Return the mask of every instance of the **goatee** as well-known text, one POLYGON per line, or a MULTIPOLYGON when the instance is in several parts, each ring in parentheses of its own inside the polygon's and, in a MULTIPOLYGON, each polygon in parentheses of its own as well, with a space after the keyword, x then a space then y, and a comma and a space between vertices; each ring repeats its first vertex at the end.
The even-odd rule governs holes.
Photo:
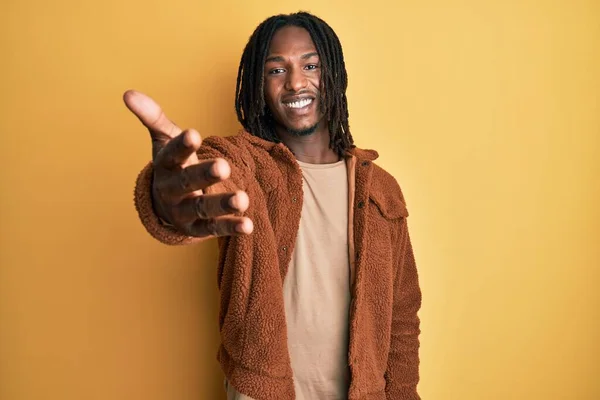
POLYGON ((287 132, 294 136, 301 137, 307 136, 313 134, 316 130, 318 126, 318 123, 310 127, 299 130, 294 129, 292 128, 286 127, 287 132))

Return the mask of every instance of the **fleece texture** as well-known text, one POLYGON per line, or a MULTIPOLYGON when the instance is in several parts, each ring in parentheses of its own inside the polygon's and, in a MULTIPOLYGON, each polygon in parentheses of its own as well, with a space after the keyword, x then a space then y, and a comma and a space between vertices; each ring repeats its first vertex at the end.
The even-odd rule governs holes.
MULTIPOLYGON (((229 162, 232 172, 229 180, 209 188, 207 192, 243 190, 249 195, 250 205, 244 215, 254 221, 254 232, 247 236, 219 238, 218 283, 221 297, 219 319, 221 338, 218 358, 226 378, 238 391, 258 400, 295 400, 291 365, 287 345, 287 333, 283 294, 283 283, 291 258, 299 225, 303 199, 301 170, 293 154, 284 144, 268 142, 243 131, 233 137, 206 137, 198 154, 200 159, 223 158, 229 162)), ((349 363, 351 378, 348 396, 349 400, 418 400, 420 322, 417 314, 422 302, 416 266, 407 226, 408 213, 400 187, 392 176, 372 162, 378 157, 376 151, 353 148, 347 154, 356 160, 353 203, 353 231, 354 267, 352 283, 349 328, 349 363)), ((135 190, 135 204, 142 222, 152 236, 164 243, 172 245, 193 243, 199 239, 185 236, 161 222, 153 210, 151 197, 152 167, 150 163, 139 174, 135 190)))

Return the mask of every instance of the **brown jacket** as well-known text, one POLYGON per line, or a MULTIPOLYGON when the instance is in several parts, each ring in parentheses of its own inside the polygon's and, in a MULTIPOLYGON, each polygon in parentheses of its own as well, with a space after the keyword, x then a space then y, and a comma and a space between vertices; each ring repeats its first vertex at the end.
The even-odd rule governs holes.
MULTIPOLYGON (((221 342, 218 358, 229 382, 241 392, 257 400, 286 400, 295 398, 288 347, 282 285, 290 262, 300 220, 303 198, 301 170, 292 153, 282 144, 275 144, 243 132, 229 138, 212 137, 205 139, 199 155, 200 159, 222 157, 229 161, 232 170, 231 179, 211 188, 211 192, 240 189, 248 192, 250 207, 244 214, 253 220, 255 228, 252 235, 219 239, 220 250, 218 279, 221 296, 220 322, 221 342)), ((408 215, 400 188, 393 177, 372 162, 377 158, 377 152, 353 148, 347 155, 352 216, 350 224, 352 284, 351 289, 349 359, 351 376, 349 400, 419 400, 416 388, 419 378, 419 319, 417 315, 421 302, 417 272, 406 221, 408 215)), ((167 244, 191 243, 198 239, 184 236, 161 224, 152 208, 150 193, 152 170, 150 164, 139 175, 135 192, 135 202, 142 222, 151 235, 167 244)))

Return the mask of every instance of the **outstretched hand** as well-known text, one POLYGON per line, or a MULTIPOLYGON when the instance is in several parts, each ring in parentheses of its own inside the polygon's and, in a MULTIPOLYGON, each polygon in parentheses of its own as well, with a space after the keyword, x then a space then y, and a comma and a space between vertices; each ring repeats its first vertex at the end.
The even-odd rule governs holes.
POLYGON ((190 129, 184 131, 167 118, 159 105, 151 98, 137 91, 129 90, 123 96, 126 106, 142 123, 149 130, 152 142, 153 163, 154 171, 152 190, 153 205, 160 218, 173 225, 182 233, 190 236, 201 237, 249 234, 253 231, 253 224, 250 218, 233 215, 247 210, 249 203, 248 195, 242 191, 231 193, 204 194, 203 189, 229 178, 231 169, 227 161, 221 158, 200 161, 196 153, 202 145, 202 138, 196 130, 190 129))

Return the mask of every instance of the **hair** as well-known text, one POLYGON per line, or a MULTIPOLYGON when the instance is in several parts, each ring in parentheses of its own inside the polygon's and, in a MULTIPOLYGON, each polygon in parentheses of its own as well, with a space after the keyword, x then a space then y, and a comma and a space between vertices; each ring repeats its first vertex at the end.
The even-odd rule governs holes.
POLYGON ((341 156, 353 146, 353 139, 349 129, 346 91, 348 82, 341 44, 333 29, 323 20, 306 12, 276 15, 265 20, 256 28, 245 47, 239 66, 236 88, 235 105, 238 119, 246 131, 253 135, 272 142, 281 142, 274 128, 274 121, 266 104, 264 94, 264 66, 273 34, 285 26, 294 26, 306 29, 309 33, 319 55, 321 64, 320 104, 327 120, 330 134, 330 147, 341 156))

